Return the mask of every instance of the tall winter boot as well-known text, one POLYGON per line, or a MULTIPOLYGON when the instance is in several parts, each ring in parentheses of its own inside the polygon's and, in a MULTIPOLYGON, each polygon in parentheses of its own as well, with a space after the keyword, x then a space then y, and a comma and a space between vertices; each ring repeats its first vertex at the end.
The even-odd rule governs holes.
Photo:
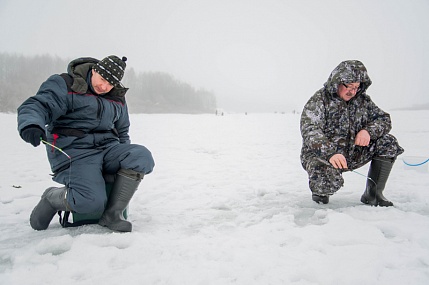
POLYGON ((127 232, 132 232, 132 224, 124 219, 123 212, 129 203, 145 174, 128 169, 120 169, 117 174, 117 176, 113 185, 107 205, 103 214, 98 223, 102 226, 105 226, 114 231, 127 232))
POLYGON ((373 206, 393 206, 393 203, 386 199, 383 194, 384 189, 388 178, 394 163, 396 159, 376 157, 372 160, 368 174, 368 175, 372 180, 368 179, 365 191, 361 198, 361 202, 373 206))
POLYGON ((57 188, 59 187, 50 187, 43 193, 39 202, 35 207, 32 212, 30 216, 30 223, 31 227, 35 230, 43 230, 47 229, 51 221, 55 215, 59 211, 71 211, 67 207, 66 198, 67 188, 65 187, 57 188))

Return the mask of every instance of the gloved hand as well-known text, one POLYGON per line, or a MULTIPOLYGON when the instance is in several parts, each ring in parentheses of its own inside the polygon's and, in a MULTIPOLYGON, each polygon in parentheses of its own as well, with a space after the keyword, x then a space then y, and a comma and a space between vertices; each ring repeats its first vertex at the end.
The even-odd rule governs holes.
POLYGON ((27 142, 32 144, 35 148, 36 147, 40 144, 41 140, 41 138, 46 141, 46 136, 45 131, 40 128, 41 127, 36 126, 32 125, 34 126, 29 126, 23 129, 22 133, 21 131, 21 136, 23 140, 27 142))

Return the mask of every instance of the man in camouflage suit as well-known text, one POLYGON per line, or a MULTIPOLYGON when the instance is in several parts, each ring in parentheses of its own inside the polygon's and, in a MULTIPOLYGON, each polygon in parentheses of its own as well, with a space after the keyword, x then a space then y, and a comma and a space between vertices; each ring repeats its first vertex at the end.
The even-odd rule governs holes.
POLYGON ((328 196, 332 195, 342 187, 344 183, 342 172, 356 169, 371 161, 365 192, 361 198, 361 202, 374 206, 393 206, 393 204, 383 196, 383 191, 396 157, 405 151, 399 145, 396 138, 388 133, 391 129, 391 122, 390 115, 379 108, 365 92, 372 83, 362 62, 355 60, 349 60, 340 63, 332 72, 324 86, 313 95, 306 104, 302 112, 300 128, 303 141, 301 153, 301 162, 304 169, 308 172, 310 189, 312 193, 312 198, 315 202, 326 204, 330 201, 328 196))

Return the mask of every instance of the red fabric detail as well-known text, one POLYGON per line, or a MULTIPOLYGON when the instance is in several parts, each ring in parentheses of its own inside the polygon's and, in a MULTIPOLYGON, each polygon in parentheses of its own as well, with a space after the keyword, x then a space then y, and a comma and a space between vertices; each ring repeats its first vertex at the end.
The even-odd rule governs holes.
POLYGON ((53 134, 53 141, 52 145, 53 145, 52 148, 52 150, 50 151, 54 152, 55 148, 53 146, 55 146, 56 142, 56 141, 59 137, 59 135, 57 134, 53 134))

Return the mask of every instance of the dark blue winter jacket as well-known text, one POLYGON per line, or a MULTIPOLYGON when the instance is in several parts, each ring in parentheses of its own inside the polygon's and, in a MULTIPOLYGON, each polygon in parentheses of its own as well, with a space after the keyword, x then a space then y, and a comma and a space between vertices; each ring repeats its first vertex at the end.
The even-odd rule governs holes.
MULTIPOLYGON (((23 129, 32 125, 45 129, 48 141, 68 154, 72 160, 98 152, 108 146, 121 143, 130 144, 129 131, 130 124, 127 106, 125 100, 125 94, 128 88, 115 87, 108 93, 104 95, 99 95, 92 93, 87 82, 87 77, 93 66, 98 60, 91 58, 80 58, 71 62, 68 67, 68 73, 50 76, 41 86, 36 95, 29 98, 18 108, 18 130, 21 135, 23 129)), ((54 148, 47 145, 46 147, 52 170, 54 174, 69 165, 69 158, 54 148)))

